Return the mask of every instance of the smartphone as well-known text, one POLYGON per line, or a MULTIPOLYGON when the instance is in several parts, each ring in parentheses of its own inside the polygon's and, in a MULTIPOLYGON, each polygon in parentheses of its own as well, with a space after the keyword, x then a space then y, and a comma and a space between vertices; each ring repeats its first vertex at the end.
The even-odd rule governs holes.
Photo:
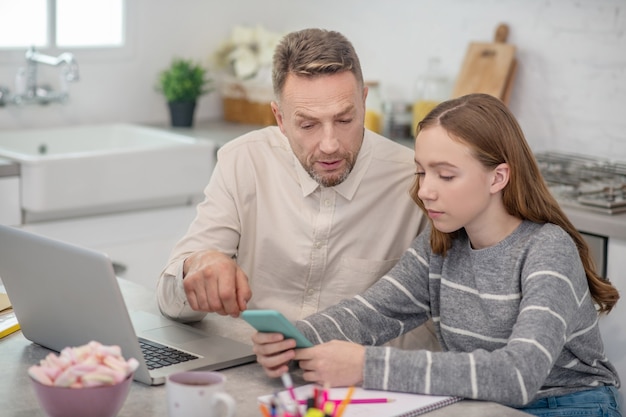
POLYGON ((286 317, 276 310, 246 310, 241 313, 241 317, 258 331, 261 332, 281 333, 288 339, 292 339, 296 340, 296 347, 299 348, 312 347, 313 345, 286 317))

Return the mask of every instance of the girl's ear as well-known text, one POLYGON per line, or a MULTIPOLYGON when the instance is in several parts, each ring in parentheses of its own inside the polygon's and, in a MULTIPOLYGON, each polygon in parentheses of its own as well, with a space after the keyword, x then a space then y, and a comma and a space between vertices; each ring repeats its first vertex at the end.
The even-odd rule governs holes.
POLYGON ((502 163, 496 167, 493 171, 493 177, 491 187, 491 192, 496 193, 500 191, 508 184, 510 176, 510 169, 507 163, 502 163))

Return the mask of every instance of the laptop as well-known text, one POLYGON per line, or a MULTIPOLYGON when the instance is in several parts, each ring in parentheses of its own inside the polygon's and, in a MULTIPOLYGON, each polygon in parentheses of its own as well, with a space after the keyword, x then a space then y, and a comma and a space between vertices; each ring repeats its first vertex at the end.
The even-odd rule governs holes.
POLYGON ((106 254, 45 237, 13 227, 0 225, 0 277, 10 299, 24 337, 35 343, 58 352, 69 346, 79 346, 94 340, 104 344, 120 346, 125 358, 135 357, 140 363, 133 379, 149 385, 163 384, 167 375, 173 372, 198 369, 217 370, 256 361, 251 346, 231 339, 209 334, 190 326, 169 320, 159 315, 143 311, 128 311, 110 260, 106 254), (148 351, 169 350, 169 354, 155 358, 145 359, 141 345, 148 351))

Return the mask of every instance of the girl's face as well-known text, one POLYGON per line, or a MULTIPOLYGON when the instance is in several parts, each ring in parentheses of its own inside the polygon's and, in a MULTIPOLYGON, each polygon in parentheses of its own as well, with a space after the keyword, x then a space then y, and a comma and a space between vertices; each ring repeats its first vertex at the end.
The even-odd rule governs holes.
POLYGON ((469 147, 461 142, 452 139, 442 126, 432 126, 420 132, 415 141, 415 159, 419 185, 418 197, 422 200, 429 216, 435 228, 444 233, 450 233, 464 227, 470 236, 472 231, 488 230, 496 210, 502 210, 501 205, 497 205, 493 196, 500 188, 494 187, 496 180, 496 170, 488 170, 473 156, 469 147))

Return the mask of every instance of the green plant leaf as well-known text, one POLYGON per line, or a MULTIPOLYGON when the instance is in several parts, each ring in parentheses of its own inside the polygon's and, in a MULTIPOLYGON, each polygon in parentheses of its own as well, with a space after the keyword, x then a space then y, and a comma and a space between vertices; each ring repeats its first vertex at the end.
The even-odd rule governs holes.
POLYGON ((159 73, 156 89, 165 95, 167 102, 186 101, 196 101, 198 97, 214 90, 211 78, 207 76, 208 71, 199 64, 195 63, 191 60, 186 59, 174 58, 169 68, 159 73))

